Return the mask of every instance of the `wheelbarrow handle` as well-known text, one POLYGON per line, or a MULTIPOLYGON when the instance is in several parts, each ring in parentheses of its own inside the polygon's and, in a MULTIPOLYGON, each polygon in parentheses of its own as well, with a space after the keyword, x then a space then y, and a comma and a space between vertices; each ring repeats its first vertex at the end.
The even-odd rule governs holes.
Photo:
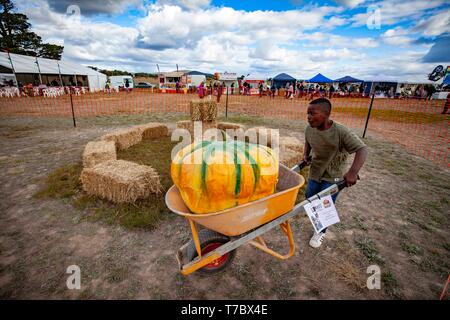
MULTIPOLYGON (((292 170, 298 172, 299 172, 304 168, 309 165, 309 164, 312 160, 312 158, 310 155, 307 159, 307 161, 303 160, 298 164, 291 169, 292 170)), ((342 180, 336 183, 339 191, 341 191, 345 188, 348 187, 347 182, 344 180, 342 180)), ((357 174, 357 179, 360 180, 360 176, 358 175, 357 174)))
POLYGON ((310 155, 307 159, 307 161, 303 160, 292 168, 291 170, 298 172, 299 172, 304 168, 309 165, 310 161, 311 163, 312 158, 310 155))
MULTIPOLYGON (((342 180, 336 183, 336 184, 338 188, 339 191, 341 191, 345 188, 348 187, 346 180, 342 180)), ((358 174, 357 176, 357 180, 360 180, 360 176, 358 174)))

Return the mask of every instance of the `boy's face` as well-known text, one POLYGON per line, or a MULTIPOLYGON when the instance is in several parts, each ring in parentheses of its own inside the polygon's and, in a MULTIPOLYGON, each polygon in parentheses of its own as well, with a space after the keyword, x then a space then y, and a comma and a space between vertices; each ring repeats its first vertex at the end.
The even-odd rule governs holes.
POLYGON ((328 111, 327 113, 322 106, 318 105, 309 105, 307 111, 307 119, 310 126, 314 128, 320 127, 322 125, 327 122, 330 115, 328 111))

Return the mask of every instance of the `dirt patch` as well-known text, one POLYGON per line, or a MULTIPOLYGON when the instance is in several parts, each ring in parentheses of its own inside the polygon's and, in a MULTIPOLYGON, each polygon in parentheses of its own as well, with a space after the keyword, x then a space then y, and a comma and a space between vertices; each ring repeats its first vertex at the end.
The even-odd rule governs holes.
MULTIPOLYGON (((311 249, 307 244, 311 235, 311 224, 305 216, 296 217, 292 223, 297 249, 296 256, 282 262, 249 246, 239 248, 235 262, 223 273, 206 278, 196 274, 186 277, 180 275, 174 254, 176 250, 190 238, 189 226, 183 219, 166 212, 167 218, 157 223, 153 229, 126 229, 117 224, 101 220, 85 221, 83 210, 75 208, 69 199, 56 200, 32 197, 43 186, 50 173, 63 166, 79 163, 86 143, 115 129, 151 121, 164 122, 165 115, 141 115, 134 118, 129 116, 92 118, 79 123, 79 128, 70 129, 70 120, 62 118, 0 119, 0 191, 3 196, 0 205, 0 297, 6 298, 167 299, 373 299, 437 299, 450 272, 449 233, 449 172, 407 152, 401 147, 371 136, 366 141, 370 150, 369 160, 361 173, 361 181, 354 187, 342 192, 337 203, 342 223, 331 228, 331 233, 320 250, 311 249), (368 265, 378 264, 382 273, 382 290, 368 290, 365 286, 368 265), (81 290, 68 290, 66 286, 66 268, 71 265, 78 265, 81 270, 81 290), (18 136, 9 135, 16 127, 28 127, 18 136)), ((254 117, 233 117, 230 121, 282 129, 280 134, 297 136, 303 142, 304 122, 282 119, 276 121, 254 117)), ((282 251, 287 249, 287 242, 280 230, 273 230, 265 236, 271 246, 282 251)), ((165 119, 173 124, 184 116, 176 114, 165 119)))

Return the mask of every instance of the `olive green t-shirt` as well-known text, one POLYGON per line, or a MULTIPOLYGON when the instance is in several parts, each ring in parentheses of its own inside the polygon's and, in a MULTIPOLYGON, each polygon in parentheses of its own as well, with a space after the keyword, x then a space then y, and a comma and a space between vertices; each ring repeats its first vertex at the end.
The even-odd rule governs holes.
POLYGON ((354 153, 366 145, 359 139, 357 135, 344 126, 333 121, 332 125, 329 129, 321 131, 308 125, 305 131, 305 139, 311 145, 312 160, 310 170, 309 179, 319 182, 321 181, 336 182, 342 179, 348 155, 354 153))

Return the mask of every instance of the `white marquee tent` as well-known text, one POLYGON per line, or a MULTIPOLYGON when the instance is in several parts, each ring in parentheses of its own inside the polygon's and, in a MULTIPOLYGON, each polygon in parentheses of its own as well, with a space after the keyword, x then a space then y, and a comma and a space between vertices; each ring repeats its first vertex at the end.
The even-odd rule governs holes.
POLYGON ((60 85, 60 78, 65 85, 76 85, 81 82, 82 86, 88 86, 90 91, 96 91, 104 88, 107 80, 107 76, 92 69, 81 65, 66 61, 61 61, 15 54, 9 54, 4 52, 0 52, 0 74, 11 76, 14 70, 18 81, 20 81, 24 84, 32 83, 38 86, 41 82, 45 84, 55 81, 60 85))

